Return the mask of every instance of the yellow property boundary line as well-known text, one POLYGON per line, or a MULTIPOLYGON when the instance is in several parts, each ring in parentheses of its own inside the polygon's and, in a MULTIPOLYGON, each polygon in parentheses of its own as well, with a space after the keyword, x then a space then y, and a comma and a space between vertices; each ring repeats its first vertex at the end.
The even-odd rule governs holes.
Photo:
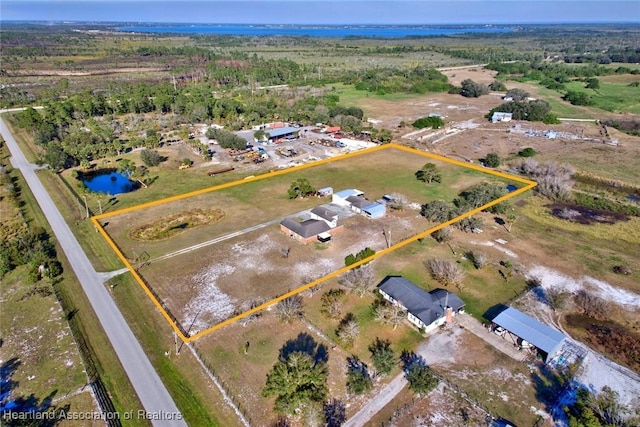
POLYGON ((394 143, 370 148, 290 168, 241 179, 227 183, 119 210, 91 217, 93 224, 134 277, 137 282, 183 342, 191 342, 208 334, 297 294, 321 283, 409 244, 419 239, 424 238, 436 231, 482 211, 494 205, 512 198, 529 190, 536 186, 536 182, 512 175, 430 153, 417 150, 394 143), (145 283, 141 277, 101 225, 100 220, 109 217, 171 202, 239 185, 293 172, 348 158, 392 148, 440 161, 471 169, 517 182, 526 185, 484 205, 464 213, 455 218, 440 224, 382 250, 365 259, 332 272, 322 277, 231 318, 221 322, 209 328, 191 336, 186 336, 145 283))

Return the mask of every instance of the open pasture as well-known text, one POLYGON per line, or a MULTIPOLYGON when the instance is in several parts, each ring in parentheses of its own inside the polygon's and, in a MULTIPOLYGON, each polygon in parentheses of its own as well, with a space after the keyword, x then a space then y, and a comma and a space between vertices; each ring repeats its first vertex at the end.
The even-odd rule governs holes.
MULTIPOLYGON (((394 145, 388 145, 325 161, 309 166, 240 181, 182 196, 94 217, 94 222, 108 239, 165 316, 186 340, 192 340, 327 279, 343 272, 344 258, 369 246, 381 256, 427 233, 428 224, 419 214, 419 205, 432 200, 451 200, 461 191, 475 184, 502 179, 505 184, 515 182, 532 184, 521 179, 499 174, 500 178, 484 173, 484 168, 460 167, 466 164, 394 145), (358 188, 373 201, 386 194, 401 194, 407 202, 402 210, 387 209, 386 217, 374 220, 339 209, 344 230, 326 244, 314 243, 303 245, 291 239, 280 231, 279 223, 284 217, 300 215, 312 207, 329 203, 328 198, 288 199, 287 190, 291 182, 299 178, 308 178, 316 188, 331 186, 337 191, 348 188, 358 188), (185 222, 183 232, 162 240, 142 242, 131 238, 131 231, 182 211, 201 208, 222 210, 225 216, 219 221, 193 229, 185 222), (428 185, 417 180, 413 174, 427 162, 436 163, 442 174, 442 183, 428 185), (382 232, 391 230, 391 248, 382 232)), ((507 198, 530 188, 522 187, 507 198)))

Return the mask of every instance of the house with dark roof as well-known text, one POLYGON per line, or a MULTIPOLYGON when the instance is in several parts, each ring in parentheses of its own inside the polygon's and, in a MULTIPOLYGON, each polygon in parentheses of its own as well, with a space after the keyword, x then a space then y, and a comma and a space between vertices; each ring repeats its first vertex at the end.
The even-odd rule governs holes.
POLYGON ((292 238, 304 244, 315 241, 326 242, 330 240, 333 235, 344 230, 344 225, 338 225, 338 214, 334 211, 328 208, 322 206, 318 206, 309 211, 309 219, 299 220, 293 217, 285 218, 280 224, 281 231, 292 238))
POLYGON ((326 222, 331 228, 337 227, 338 217, 338 213, 326 207, 322 206, 315 206, 310 212, 311 219, 321 220, 326 222))
POLYGON ((401 307, 407 311, 408 321, 427 332, 431 331, 446 322, 451 322, 456 314, 463 311, 465 304, 455 293, 442 289, 435 289, 429 292, 419 287, 404 277, 398 276, 387 276, 378 286, 378 291, 388 301, 401 307))

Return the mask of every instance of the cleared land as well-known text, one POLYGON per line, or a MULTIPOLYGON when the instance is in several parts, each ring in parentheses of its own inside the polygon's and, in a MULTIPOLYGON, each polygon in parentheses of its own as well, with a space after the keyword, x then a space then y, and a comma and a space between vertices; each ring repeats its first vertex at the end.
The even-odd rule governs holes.
POLYGON ((427 185, 415 179, 414 172, 433 159, 414 152, 390 148, 362 154, 305 169, 172 201, 161 202, 98 218, 115 243, 125 256, 138 268, 144 265, 139 273, 157 296, 159 301, 180 323, 183 333, 191 336, 203 333, 207 328, 258 305, 293 291, 341 268, 346 256, 367 247, 377 250, 385 249, 386 243, 381 231, 393 229, 393 243, 403 241, 426 230, 429 225, 421 218, 417 209, 420 205, 434 199, 451 200, 462 190, 483 181, 494 181, 496 177, 471 169, 436 161, 443 175, 442 184, 427 185), (390 210, 385 218, 372 221, 364 217, 343 213, 345 231, 336 236, 329 245, 299 245, 280 232, 277 224, 282 218, 329 201, 315 198, 289 200, 286 191, 291 182, 299 177, 310 177, 316 187, 359 188, 373 200, 389 193, 400 193, 408 200, 407 209, 400 211, 390 210), (150 225, 161 218, 181 212, 186 206, 190 209, 217 208, 224 212, 224 219, 214 224, 183 232, 170 239, 142 243, 129 239, 131 230, 150 225), (292 250, 287 258, 281 254, 288 248, 292 250))

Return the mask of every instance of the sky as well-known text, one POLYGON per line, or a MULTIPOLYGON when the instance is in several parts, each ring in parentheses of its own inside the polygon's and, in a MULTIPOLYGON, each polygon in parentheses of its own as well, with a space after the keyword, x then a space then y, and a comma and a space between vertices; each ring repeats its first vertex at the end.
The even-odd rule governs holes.
POLYGON ((612 23, 627 22, 640 23, 640 0, 415 0, 411 1, 397 0, 308 0, 166 0, 162 1, 146 0, 0 0, 0 21, 75 21, 227 24, 232 23, 255 24, 505 24, 532 23, 612 23))

